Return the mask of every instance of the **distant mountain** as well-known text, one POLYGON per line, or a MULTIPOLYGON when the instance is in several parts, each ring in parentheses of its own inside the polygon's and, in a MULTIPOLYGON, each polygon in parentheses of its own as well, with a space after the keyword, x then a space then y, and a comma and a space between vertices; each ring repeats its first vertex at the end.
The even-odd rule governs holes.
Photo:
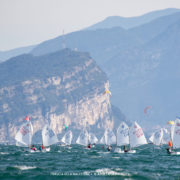
POLYGON ((40 132, 45 123, 49 123, 54 131, 61 136, 65 131, 64 127, 65 125, 77 135, 83 128, 88 128, 89 131, 96 133, 99 138, 101 136, 106 128, 112 129, 116 128, 122 120, 127 121, 120 110, 111 105, 109 95, 104 93, 105 90, 109 85, 106 74, 98 67, 93 59, 86 53, 72 51, 68 49, 65 49, 54 53, 36 57, 32 55, 26 54, 15 57, 0 64, 0 142, 9 140, 13 142, 17 131, 24 121, 24 116, 29 115, 31 118, 35 135, 33 139, 37 142, 41 141, 40 136, 36 137, 40 132))
POLYGON ((98 63, 99 64, 103 63, 108 59, 114 55, 114 52, 118 51, 120 49, 126 49, 131 47, 138 46, 136 45, 141 42, 139 40, 133 33, 132 35, 128 32, 120 27, 115 27, 117 28, 107 29, 101 29, 93 31, 80 31, 72 33, 69 34, 64 37, 58 37, 56 38, 42 43, 31 51, 32 54, 37 56, 51 52, 54 52, 62 48, 61 44, 64 41, 63 38, 65 39, 66 45, 69 48, 76 50, 90 52, 93 57, 98 63))
POLYGON ((141 47, 134 49, 130 49, 125 52, 120 52, 104 64, 105 71, 108 75, 110 82, 113 94, 112 101, 116 106, 121 107, 121 110, 131 119, 135 119, 140 121, 145 126, 149 128, 153 125, 157 124, 157 122, 163 125, 169 120, 175 119, 180 113, 179 106, 180 108, 180 102, 178 97, 180 97, 180 86, 178 82, 180 81, 180 63, 179 59, 180 55, 180 36, 179 32, 180 26, 180 19, 178 21, 171 25, 165 30, 160 34, 155 37, 141 47), (153 107, 149 114, 144 114, 143 109, 150 104, 153 107))
POLYGON ((87 28, 87 30, 91 30, 104 29, 116 27, 121 27, 125 29, 128 29, 136 27, 141 25, 144 24, 148 23, 160 17, 165 16, 178 12, 180 12, 180 9, 170 8, 162 10, 156 11, 154 11, 140 16, 134 17, 128 17, 112 16, 105 19, 105 20, 91 26, 87 28))
MULTIPOLYGON (((178 60, 179 54, 179 25, 180 13, 178 12, 167 16, 164 16, 132 29, 126 30, 119 27, 108 29, 101 29, 89 31, 81 31, 72 33, 64 37, 67 47, 90 52, 91 55, 107 74, 110 81, 110 88, 113 95, 111 99, 112 103, 119 107, 126 115, 131 120, 136 120, 149 127, 158 123, 164 124, 167 121, 174 118, 179 112, 177 108, 180 106, 179 102, 176 99, 179 95, 180 90, 178 85, 179 75, 179 64, 178 60), (146 106, 151 105, 153 106, 150 114, 146 117, 143 111, 146 106), (174 94, 174 86, 176 90, 174 94)), ((61 48, 62 37, 59 37, 40 44, 31 52, 35 55, 47 53, 61 48)))
POLYGON ((35 47, 31 52, 32 54, 36 55, 40 55, 48 53, 57 51, 57 50, 61 49, 64 41, 67 47, 73 49, 77 49, 81 51, 85 51, 90 52, 93 57, 97 62, 97 63, 101 65, 114 56, 118 52, 124 51, 125 49, 138 47, 149 41, 156 36, 161 33, 169 26, 179 20, 180 16, 180 12, 168 16, 164 16, 154 20, 147 24, 145 24, 129 30, 126 30, 120 27, 116 27, 109 29, 101 29, 90 31, 80 31, 68 34, 63 37, 61 36, 44 42, 35 47))
POLYGON ((32 45, 32 46, 23 47, 10 50, 6 51, 0 51, 0 62, 2 62, 12 57, 19 56, 17 55, 28 53, 31 51, 32 51, 33 47, 34 49, 36 45, 32 45))
POLYGON ((130 34, 132 34, 136 36, 141 42, 145 43, 149 41, 155 37, 160 34, 170 26, 177 22, 180 18, 180 12, 178 12, 170 15, 161 17, 154 20, 149 23, 145 24, 142 25, 128 30, 130 34))

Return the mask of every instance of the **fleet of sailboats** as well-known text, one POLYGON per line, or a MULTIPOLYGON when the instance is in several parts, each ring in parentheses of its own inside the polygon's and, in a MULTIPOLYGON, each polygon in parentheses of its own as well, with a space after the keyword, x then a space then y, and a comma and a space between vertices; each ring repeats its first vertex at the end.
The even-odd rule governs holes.
MULTIPOLYGON (((119 153, 136 153, 135 148, 139 146, 147 144, 147 141, 143 131, 139 124, 135 122, 129 127, 125 122, 121 122, 118 128, 117 127, 116 135, 110 129, 106 129, 102 137, 99 142, 97 137, 93 133, 89 132, 85 129, 81 131, 76 141, 76 145, 77 144, 88 147, 88 145, 96 144, 98 143, 103 144, 108 147, 112 146, 112 145, 116 144, 116 149, 115 147, 114 152, 119 153)), ((161 146, 163 144, 168 144, 168 141, 172 141, 173 147, 172 146, 173 151, 169 150, 171 147, 167 149, 170 154, 175 154, 179 156, 180 152, 174 151, 180 148, 180 120, 178 117, 171 127, 170 132, 165 128, 161 128, 152 134, 148 140, 157 146, 161 146)), ((22 125, 17 133, 15 137, 16 143, 17 146, 28 147, 28 148, 32 147, 33 127, 29 117, 27 115, 25 119, 26 121, 22 125)), ((42 145, 45 146, 45 152, 50 151, 50 146, 54 144, 59 143, 58 139, 56 135, 50 127, 49 124, 45 124, 42 130, 42 145)), ((64 135, 61 140, 65 145, 69 147, 72 143, 73 134, 71 130, 68 130, 64 135)))

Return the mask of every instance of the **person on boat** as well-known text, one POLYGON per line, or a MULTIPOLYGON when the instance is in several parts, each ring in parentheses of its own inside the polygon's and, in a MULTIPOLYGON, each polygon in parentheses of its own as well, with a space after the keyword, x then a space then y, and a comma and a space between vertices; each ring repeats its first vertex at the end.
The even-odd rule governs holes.
POLYGON ((107 149, 109 151, 111 151, 112 147, 113 146, 108 146, 107 149))
POLYGON ((93 143, 92 147, 95 147, 95 143, 93 143))
POLYGON ((33 144, 31 148, 31 149, 35 151, 37 150, 33 144))
POLYGON ((126 145, 124 145, 124 152, 128 152, 126 145))
POLYGON ((170 146, 168 149, 167 147, 167 153, 170 154, 172 153, 170 146))
POLYGON ((41 150, 44 150, 45 148, 43 144, 41 146, 41 150))
POLYGON ((87 147, 90 149, 91 148, 91 144, 89 143, 87 147))
POLYGON ((168 143, 167 153, 170 154, 171 154, 172 150, 171 151, 172 146, 172 142, 171 139, 168 143))

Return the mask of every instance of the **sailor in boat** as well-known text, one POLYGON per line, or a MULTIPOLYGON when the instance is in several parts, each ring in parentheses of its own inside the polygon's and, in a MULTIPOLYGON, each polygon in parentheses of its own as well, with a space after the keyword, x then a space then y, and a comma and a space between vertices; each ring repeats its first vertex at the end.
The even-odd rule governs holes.
POLYGON ((167 153, 170 154, 172 153, 172 149, 171 151, 172 146, 172 142, 171 139, 168 143, 167 153))
POLYGON ((111 151, 112 147, 113 146, 108 146, 107 149, 109 151, 111 151))
POLYGON ((87 147, 88 148, 90 149, 91 148, 91 144, 89 143, 87 147))
POLYGON ((126 146, 125 144, 124 146, 124 151, 125 153, 129 151, 126 146))
POLYGON ((33 144, 31 148, 33 151, 37 151, 37 150, 33 144))
POLYGON ((40 150, 42 151, 46 149, 45 148, 43 144, 40 146, 40 150))

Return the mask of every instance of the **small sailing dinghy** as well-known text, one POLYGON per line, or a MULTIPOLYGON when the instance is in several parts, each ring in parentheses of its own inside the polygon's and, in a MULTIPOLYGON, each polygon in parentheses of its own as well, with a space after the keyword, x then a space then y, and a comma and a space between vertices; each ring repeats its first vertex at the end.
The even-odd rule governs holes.
POLYGON ((89 143, 92 144, 92 147, 96 146, 94 145, 97 144, 98 140, 96 136, 92 133, 89 133, 89 143))
MULTIPOLYGON (((171 127, 171 137, 173 146, 173 150, 178 149, 180 148, 180 119, 178 118, 177 118, 174 125, 171 127)), ((176 155, 180 155, 180 152, 174 151, 173 151, 169 154, 176 155)))
POLYGON ((163 137, 164 133, 162 128, 153 133, 149 139, 149 141, 151 141, 154 145, 159 146, 161 146, 163 143, 163 137))
POLYGON ((163 133, 162 144, 168 144, 168 143, 170 139, 170 132, 165 128, 163 128, 163 133))
POLYGON ((127 147, 125 146, 129 145, 129 128, 125 122, 122 122, 119 126, 116 133, 116 146, 117 146, 114 151, 114 152, 119 153, 124 153, 125 148, 123 151, 120 147, 119 149, 118 146, 122 147, 121 146, 127 147))
POLYGON ((129 153, 133 153, 137 152, 135 150, 131 150, 131 148, 133 148, 143 145, 147 144, 147 141, 145 137, 142 129, 138 123, 137 122, 133 122, 135 123, 130 127, 129 132, 129 139, 130 147, 130 151, 127 152, 129 153))
POLYGON ((20 128, 15 137, 16 143, 17 146, 26 147, 30 148, 32 144, 33 129, 32 122, 31 124, 29 116, 26 116, 25 118, 26 122, 24 123, 23 124, 20 128))
POLYGON ((96 144, 98 141, 97 137, 92 133, 89 133, 89 142, 92 144, 96 144))
POLYGON ((89 135, 87 131, 88 130, 85 130, 81 131, 81 132, 78 137, 76 141, 76 144, 79 144, 87 147, 89 144, 89 135))
POLYGON ((48 124, 47 124, 43 127, 42 134, 42 142, 45 147, 46 148, 41 151, 45 152, 49 152, 50 150, 50 146, 57 143, 58 141, 57 137, 54 132, 50 128, 48 124))
POLYGON ((100 140, 101 145, 102 144, 105 144, 107 148, 107 149, 109 152, 112 148, 112 144, 115 144, 116 142, 116 137, 113 131, 112 131, 108 129, 106 129, 104 133, 104 134, 100 140))
POLYGON ((67 145, 69 149, 72 142, 73 134, 72 136, 72 131, 67 131, 69 132, 66 132, 64 136, 63 136, 61 140, 65 145, 66 147, 67 145))

